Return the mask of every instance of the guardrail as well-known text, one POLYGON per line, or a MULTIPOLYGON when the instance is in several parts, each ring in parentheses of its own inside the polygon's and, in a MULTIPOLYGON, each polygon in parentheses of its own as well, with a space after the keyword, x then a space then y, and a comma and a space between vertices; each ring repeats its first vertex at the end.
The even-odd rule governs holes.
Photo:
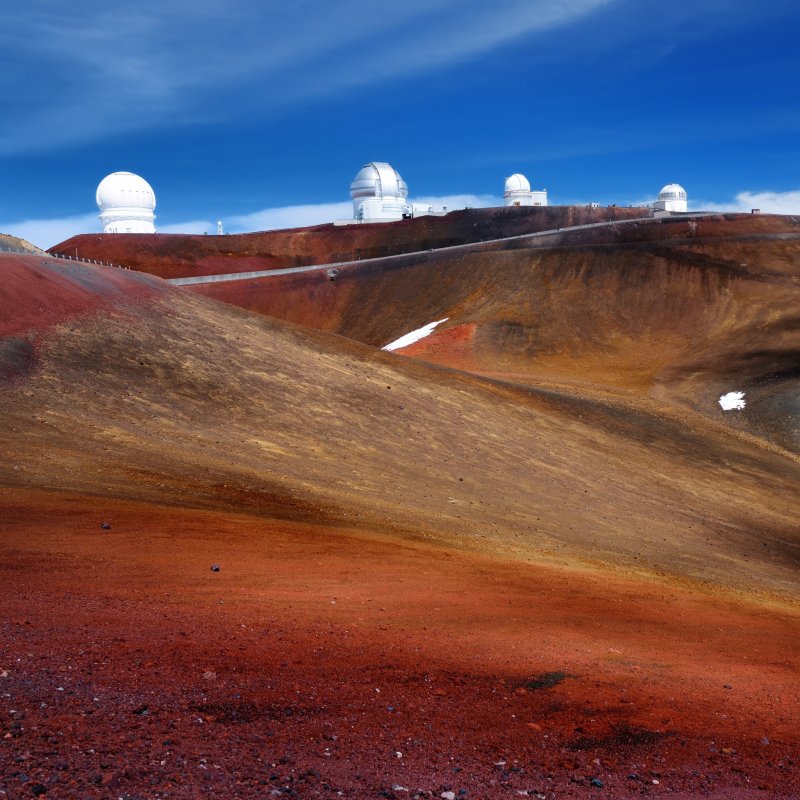
POLYGON ((22 248, 0 245, 0 253, 7 253, 46 257, 59 259, 87 265, 108 267, 125 270, 130 270, 130 267, 114 264, 100 260, 89 259, 58 253, 53 253, 45 251, 41 253, 33 250, 22 248))
POLYGON ((130 270, 129 267, 114 264, 100 260, 87 259, 76 256, 48 252, 46 255, 50 257, 89 265, 102 266, 118 269, 130 270))
POLYGON ((28 249, 11 247, 9 246, 0 245, 0 252, 13 253, 17 253, 31 255, 39 255, 36 252, 28 249))

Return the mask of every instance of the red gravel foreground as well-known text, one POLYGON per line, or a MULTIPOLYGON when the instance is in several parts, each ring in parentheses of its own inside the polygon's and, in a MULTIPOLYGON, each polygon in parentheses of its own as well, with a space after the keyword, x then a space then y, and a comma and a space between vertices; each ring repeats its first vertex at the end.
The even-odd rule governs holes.
POLYGON ((0 531, 3 613, 0 623, 0 796, 7 798, 201 798, 335 797, 788 798, 800 795, 798 748, 798 615, 795 610, 627 576, 568 567, 503 561, 324 527, 51 493, 0 489, 0 531))

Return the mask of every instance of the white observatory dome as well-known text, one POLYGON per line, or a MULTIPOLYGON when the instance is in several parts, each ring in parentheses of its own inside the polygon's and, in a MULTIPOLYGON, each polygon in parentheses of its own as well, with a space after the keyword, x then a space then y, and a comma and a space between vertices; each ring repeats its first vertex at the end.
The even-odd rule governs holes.
POLYGON ((350 192, 353 202, 355 219, 365 221, 387 221, 398 220, 410 214, 410 208, 407 203, 408 191, 407 185, 397 171, 387 162, 370 162, 361 168, 351 183, 350 192))
POLYGON ((507 178, 505 182, 505 193, 507 194, 511 192, 530 192, 531 188, 530 183, 524 175, 516 173, 507 178))
POLYGON ((678 184, 673 183, 665 186, 660 190, 655 207, 662 210, 680 212, 686 212, 688 208, 687 194, 685 189, 678 184))
POLYGON ((506 178, 504 189, 504 202, 505 206, 547 206, 547 194, 545 190, 532 191, 530 183, 524 175, 516 173, 506 178))
POLYGON ((104 233, 154 233, 156 199, 152 188, 142 177, 129 172, 115 172, 105 177, 97 187, 96 198, 104 233))

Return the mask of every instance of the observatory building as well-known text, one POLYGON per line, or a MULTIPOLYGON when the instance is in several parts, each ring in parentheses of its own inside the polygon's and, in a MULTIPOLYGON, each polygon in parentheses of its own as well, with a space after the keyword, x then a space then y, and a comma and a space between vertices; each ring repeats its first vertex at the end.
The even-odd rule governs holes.
POLYGON ((504 195, 504 206, 548 206, 547 194, 546 190, 532 190, 529 182, 524 175, 517 173, 507 178, 505 182, 504 195))
POLYGON ((100 212, 99 217, 102 223, 104 233, 155 233, 154 212, 156 201, 153 189, 142 177, 129 172, 115 172, 105 177, 98 186, 96 193, 96 201, 100 212))
POLYGON ((663 187, 659 193, 658 198, 653 205, 656 210, 660 210, 674 212, 687 212, 688 208, 686 190, 681 186, 677 184, 670 184, 663 187))
POLYGON ((350 192, 353 203, 355 221, 373 222, 396 221, 412 215, 412 209, 407 201, 408 187, 397 171, 390 164, 383 162, 370 162, 361 168, 351 183, 350 192))

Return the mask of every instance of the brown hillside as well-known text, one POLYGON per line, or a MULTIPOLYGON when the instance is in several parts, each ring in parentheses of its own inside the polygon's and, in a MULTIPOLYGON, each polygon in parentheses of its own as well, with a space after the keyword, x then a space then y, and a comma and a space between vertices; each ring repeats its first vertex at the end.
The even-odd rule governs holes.
MULTIPOLYGON (((645 795, 740 800, 795 797, 800 791, 796 746, 800 462, 692 411, 610 399, 592 385, 566 393, 506 384, 378 350, 366 344, 216 302, 142 274, 33 256, 1 256, 0 320, 17 320, 0 331, 0 583, 3 601, 1 683, 7 702, 0 724, 0 788, 12 797, 237 797, 432 797, 451 791, 492 800, 521 794, 573 799, 603 792, 623 800, 645 795), (33 354, 20 369, 19 341, 33 354)), ((367 271, 363 290, 375 284, 374 311, 396 272, 367 271)), ((548 250, 495 254, 498 277, 511 259, 546 257, 548 250)), ((460 325, 447 334, 471 358, 482 357, 460 325)), ((594 261, 567 286, 613 271, 613 264, 594 261)), ((350 325, 387 334, 351 304, 350 325)), ((685 279, 681 301, 690 309, 701 289, 685 279)), ((743 282, 730 295, 760 297, 743 282)), ((442 288, 457 279, 440 263, 442 288)), ((791 276, 791 256, 777 272, 791 276)), ((657 281, 672 288, 666 267, 657 281)))
MULTIPOLYGON (((368 526, 421 533, 466 546, 523 553, 558 553, 698 577, 732 585, 760 584, 776 589, 794 587, 798 462, 730 436, 724 428, 695 416, 681 420, 669 413, 500 386, 381 352, 352 341, 286 325, 165 286, 141 295, 142 275, 96 267, 102 290, 76 270, 85 296, 94 303, 129 284, 130 296, 103 306, 99 313, 52 328, 37 344, 38 368, 21 384, 8 386, 2 428, 7 453, 0 475, 5 484, 87 492, 191 506, 239 508, 302 519, 362 520, 368 526)), ((38 304, 35 277, 44 260, 32 258, 28 305, 38 304)), ((56 272, 75 267, 51 260, 56 272)))
POLYGON ((687 220, 673 219, 562 232, 550 237, 484 245, 480 251, 444 251, 347 266, 334 281, 315 271, 255 279, 187 286, 192 291, 269 315, 334 332, 380 347, 430 322, 447 318, 430 336, 402 351, 406 355, 501 379, 581 393, 612 392, 665 401, 679 401, 717 420, 763 436, 785 448, 800 449, 796 410, 800 361, 800 224, 787 217, 736 215, 687 220), (729 391, 745 391, 748 403, 744 412, 722 412, 716 400, 729 391))
POLYGON ((6 234, 0 233, 0 252, 9 251, 20 251, 29 253, 44 254, 44 251, 31 244, 25 240, 6 234))

